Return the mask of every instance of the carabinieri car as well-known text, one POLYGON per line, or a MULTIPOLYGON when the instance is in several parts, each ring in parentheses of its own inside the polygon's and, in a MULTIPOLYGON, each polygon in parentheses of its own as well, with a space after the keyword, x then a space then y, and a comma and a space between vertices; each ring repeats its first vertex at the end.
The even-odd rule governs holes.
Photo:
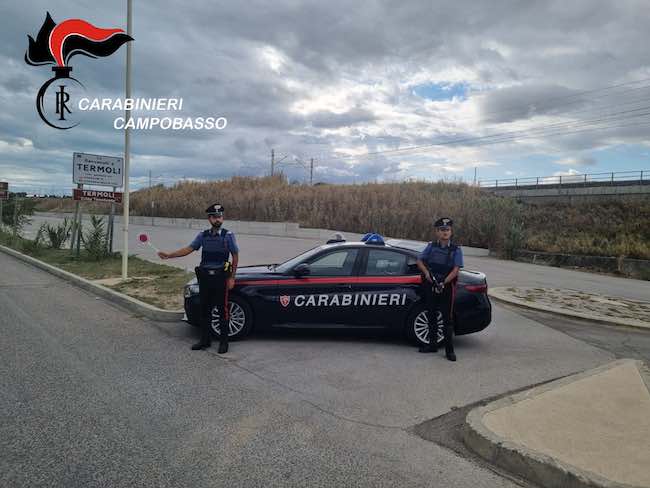
MULTIPOLYGON (((253 329, 276 327, 306 328, 377 327, 404 331, 410 340, 419 345, 429 343, 428 316, 421 293, 421 275, 416 265, 418 255, 423 245, 413 245, 407 241, 385 240, 380 238, 371 242, 347 242, 339 240, 313 248, 281 264, 240 267, 237 272, 235 286, 229 295, 230 319, 230 339, 244 338, 253 329)), ((487 293, 487 281, 483 273, 461 269, 456 287, 453 316, 455 335, 461 335, 479 332, 491 323, 491 306, 487 293)), ((195 278, 184 289, 186 320, 192 325, 198 326, 200 315, 198 285, 195 278)), ((219 334, 219 310, 214 308, 212 326, 215 333, 219 334)), ((443 342, 441 326, 437 342, 443 342)))

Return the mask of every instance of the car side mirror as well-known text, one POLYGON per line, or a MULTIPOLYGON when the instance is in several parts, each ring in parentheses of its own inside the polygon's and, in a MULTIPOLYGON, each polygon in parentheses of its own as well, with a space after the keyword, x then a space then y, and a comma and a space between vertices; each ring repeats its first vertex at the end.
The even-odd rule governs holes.
POLYGON ((310 265, 306 263, 302 263, 298 265, 293 269, 293 271, 294 275, 298 277, 303 276, 309 275, 311 271, 310 269, 310 265))

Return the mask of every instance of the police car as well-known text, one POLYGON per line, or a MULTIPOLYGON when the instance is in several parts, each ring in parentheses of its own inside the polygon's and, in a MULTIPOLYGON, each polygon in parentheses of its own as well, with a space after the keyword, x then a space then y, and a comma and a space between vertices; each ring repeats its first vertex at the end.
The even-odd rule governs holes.
MULTIPOLYGON (((388 328, 405 332, 409 339, 418 345, 429 344, 428 317, 421 291, 422 277, 415 263, 423 245, 412 245, 406 241, 385 240, 379 237, 365 242, 346 242, 341 239, 316 247, 281 264, 240 267, 237 271, 235 287, 229 292, 230 328, 229 337, 233 339, 243 338, 254 329, 281 327, 301 328, 326 327, 388 328)), ((491 306, 487 293, 487 281, 483 273, 461 269, 455 291, 453 316, 455 335, 461 335, 479 332, 487 327, 491 320, 491 306)), ((198 287, 196 279, 186 285, 184 290, 186 319, 192 325, 199 326, 200 314, 198 287)), ((212 329, 219 334, 219 310, 213 310, 212 329)), ((442 327, 439 327, 438 343, 443 342, 442 327)), ((435 320, 442 321, 440 314, 435 320)))

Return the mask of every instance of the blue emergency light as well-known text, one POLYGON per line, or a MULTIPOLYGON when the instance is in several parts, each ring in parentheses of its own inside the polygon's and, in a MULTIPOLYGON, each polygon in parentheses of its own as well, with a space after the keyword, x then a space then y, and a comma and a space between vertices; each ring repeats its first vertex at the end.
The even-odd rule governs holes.
POLYGON ((383 238, 380 234, 374 233, 368 233, 362 237, 361 242, 365 242, 365 244, 372 245, 385 245, 384 239, 383 238))

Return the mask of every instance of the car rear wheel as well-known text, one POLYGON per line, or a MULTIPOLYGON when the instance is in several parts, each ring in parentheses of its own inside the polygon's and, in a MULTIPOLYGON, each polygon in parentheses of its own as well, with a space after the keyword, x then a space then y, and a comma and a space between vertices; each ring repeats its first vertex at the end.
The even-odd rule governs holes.
MULTIPOLYGON (((417 305, 407 319, 406 330, 408 338, 414 343, 419 346, 430 344, 429 333, 429 325, 428 310, 422 305, 417 305)), ((442 313, 438 312, 436 317, 438 324, 437 344, 441 344, 444 340, 442 313)))
MULTIPOLYGON (((251 331, 253 323, 252 309, 244 299, 234 295, 229 298, 229 339, 234 340, 240 339, 246 336, 251 331)), ((212 312, 212 321, 211 323, 213 335, 220 336, 220 311, 216 306, 212 312)))

